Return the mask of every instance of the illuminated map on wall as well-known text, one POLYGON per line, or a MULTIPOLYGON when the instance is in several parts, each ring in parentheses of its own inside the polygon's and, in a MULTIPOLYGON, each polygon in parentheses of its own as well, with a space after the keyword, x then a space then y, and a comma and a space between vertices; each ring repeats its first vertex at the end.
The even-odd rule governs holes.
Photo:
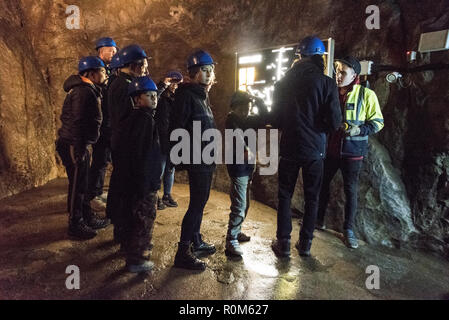
MULTIPOLYGON (((235 90, 246 91, 251 94, 264 100, 269 109, 271 108, 274 88, 274 84, 282 78, 290 67, 296 58, 295 53, 297 44, 290 44, 281 46, 236 53, 236 59, 235 90)), ((334 49, 334 40, 330 38, 324 41, 326 48, 326 74, 332 77, 332 68, 328 67, 333 65, 334 49)))

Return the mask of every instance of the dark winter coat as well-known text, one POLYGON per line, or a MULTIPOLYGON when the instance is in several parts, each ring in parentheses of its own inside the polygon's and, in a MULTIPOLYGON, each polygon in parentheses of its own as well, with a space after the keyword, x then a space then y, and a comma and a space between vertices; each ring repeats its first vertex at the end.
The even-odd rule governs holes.
POLYGON ((101 100, 101 90, 93 83, 88 79, 79 75, 71 75, 64 83, 63 87, 67 94, 63 104, 62 113, 60 117, 61 121, 61 127, 58 131, 59 138, 64 142, 75 147, 75 152, 84 152, 87 146, 96 143, 99 137, 99 129, 102 123, 101 100))
MULTIPOLYGON (((212 113, 206 88, 198 84, 190 83, 181 83, 176 91, 172 115, 170 123, 170 133, 175 129, 181 128, 187 130, 190 136, 190 163, 178 166, 176 167, 179 169, 185 169, 193 171, 203 171, 209 172, 215 170, 215 163, 211 164, 204 163, 202 157, 199 164, 193 164, 193 156, 194 152, 193 145, 193 141, 196 137, 193 137, 193 127, 194 121, 199 121, 201 125, 201 136, 208 129, 216 129, 213 113, 212 113)), ((204 149, 208 144, 214 142, 206 141, 202 141, 200 136, 201 141, 197 141, 200 145, 201 154, 204 149)), ((178 142, 171 142, 172 146, 178 142)))
POLYGON ((126 194, 133 194, 143 198, 151 192, 157 191, 160 187, 160 179, 162 172, 160 146, 158 132, 153 116, 153 110, 146 108, 132 109, 128 118, 124 120, 121 134, 117 141, 114 162, 114 170, 116 169, 119 176, 117 178, 120 182, 120 190, 126 194))
MULTIPOLYGON (((256 129, 264 127, 267 123, 268 119, 268 112, 266 107, 264 104, 258 107, 259 111, 259 115, 253 115, 249 116, 245 119, 240 118, 237 114, 232 111, 228 113, 226 120, 226 129, 240 129, 244 132, 248 129, 256 129)), ((248 163, 248 161, 242 164, 236 164, 236 151, 237 153, 236 141, 233 141, 233 151, 233 164, 227 164, 227 170, 230 177, 236 177, 251 176, 255 170, 255 164, 248 163)), ((248 141, 247 137, 239 137, 248 149, 249 149, 248 141)), ((255 155, 257 154, 257 150, 249 150, 255 155)))
POLYGON ((331 78, 323 74, 324 65, 320 56, 314 56, 313 60, 302 61, 293 66, 275 86, 273 106, 274 123, 281 131, 280 156, 293 160, 313 160, 325 157, 326 143, 326 134, 335 131, 342 124, 342 119, 336 82, 331 78))

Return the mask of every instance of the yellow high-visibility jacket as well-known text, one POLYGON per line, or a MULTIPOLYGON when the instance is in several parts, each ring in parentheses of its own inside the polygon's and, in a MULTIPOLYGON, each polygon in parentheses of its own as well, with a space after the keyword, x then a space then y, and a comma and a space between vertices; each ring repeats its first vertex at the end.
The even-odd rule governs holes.
POLYGON ((354 85, 352 91, 348 93, 348 97, 344 109, 344 121, 351 125, 356 125, 360 127, 360 134, 357 136, 349 136, 344 138, 342 146, 342 157, 365 156, 367 152, 368 142, 368 136, 379 132, 384 126, 384 121, 379 102, 377 97, 374 91, 359 85, 354 85))

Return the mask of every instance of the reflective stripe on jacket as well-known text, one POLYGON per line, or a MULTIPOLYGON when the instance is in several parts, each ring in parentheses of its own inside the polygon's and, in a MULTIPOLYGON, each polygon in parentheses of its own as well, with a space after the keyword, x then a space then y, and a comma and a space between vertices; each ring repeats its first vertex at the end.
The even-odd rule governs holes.
POLYGON ((345 106, 344 120, 350 125, 358 125, 360 128, 360 134, 356 136, 349 136, 344 138, 342 149, 342 157, 365 156, 367 152, 368 140, 369 135, 379 132, 384 126, 384 121, 379 102, 377 97, 374 91, 359 85, 354 85, 352 91, 348 93, 348 97, 345 106))

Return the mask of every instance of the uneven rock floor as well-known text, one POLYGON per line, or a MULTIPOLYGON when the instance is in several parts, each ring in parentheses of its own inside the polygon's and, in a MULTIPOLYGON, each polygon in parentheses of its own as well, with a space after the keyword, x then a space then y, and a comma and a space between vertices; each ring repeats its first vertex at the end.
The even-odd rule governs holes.
POLYGON ((159 211, 154 231, 152 259, 155 263, 155 269, 149 275, 134 275, 124 271, 124 260, 118 252, 119 246, 112 243, 112 225, 101 231, 97 237, 88 241, 70 241, 67 235, 66 191, 67 179, 57 179, 40 188, 0 201, 0 299, 449 299, 449 262, 429 255, 413 252, 374 247, 362 242, 358 250, 350 250, 343 245, 340 234, 330 231, 316 231, 310 258, 300 258, 294 246, 299 230, 298 220, 293 220, 292 245, 292 255, 290 260, 278 260, 269 247, 276 230, 276 212, 263 204, 253 201, 248 217, 243 226, 244 232, 252 237, 251 241, 242 245, 245 255, 241 261, 228 260, 224 253, 225 238, 230 200, 227 194, 213 191, 205 211, 202 227, 204 238, 217 246, 217 253, 205 259, 208 265, 207 271, 200 273, 174 268, 173 261, 180 232, 180 224, 188 202, 188 185, 176 184, 172 193, 181 206, 159 211), (68 265, 76 265, 80 268, 81 281, 79 290, 68 290, 65 285, 68 276, 65 272, 68 265), (380 271, 380 289, 367 289, 365 283, 368 276, 365 269, 370 265, 377 265, 380 271))

